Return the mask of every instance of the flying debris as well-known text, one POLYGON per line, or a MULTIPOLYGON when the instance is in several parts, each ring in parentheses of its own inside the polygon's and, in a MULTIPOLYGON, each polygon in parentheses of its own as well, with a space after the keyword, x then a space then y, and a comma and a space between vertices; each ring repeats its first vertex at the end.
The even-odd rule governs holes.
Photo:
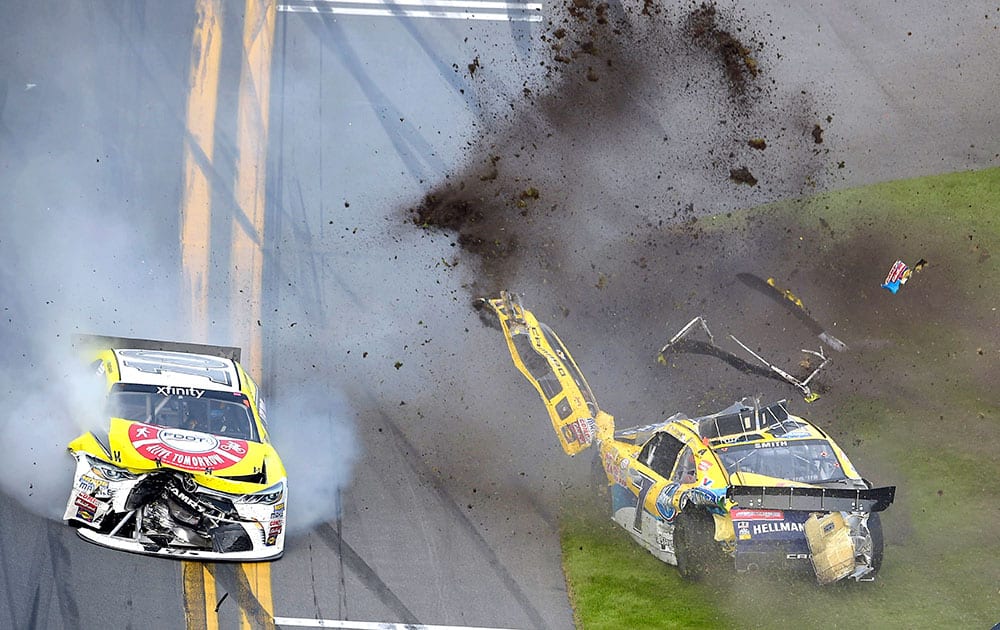
MULTIPOLYGON (((727 351, 720 348, 714 343, 714 338, 703 317, 697 316, 687 324, 660 349, 657 359, 660 364, 667 365, 667 353, 684 352, 712 356, 724 360, 735 368, 747 373, 785 381, 796 387, 803 395, 805 402, 809 403, 819 399, 819 394, 810 388, 809 384, 819 371, 829 363, 830 359, 824 355, 822 348, 817 351, 802 349, 803 352, 819 360, 819 364, 808 376, 801 380, 769 362, 734 336, 730 335, 732 340, 763 364, 764 367, 749 363, 727 351), (697 323, 709 338, 708 342, 693 340, 684 338, 694 329, 697 323)), ((801 365, 812 366, 811 360, 807 358, 801 365)))
POLYGON ((902 260, 898 260, 894 263, 881 286, 889 291, 893 294, 896 294, 902 285, 905 284, 914 272, 919 272, 928 262, 921 258, 912 268, 908 267, 902 260))
POLYGON ((766 280, 750 273, 738 273, 737 278, 746 285, 766 295, 790 312, 798 319, 825 344, 832 349, 838 352, 846 351, 847 345, 826 331, 824 327, 808 313, 803 302, 789 290, 779 287, 775 279, 771 276, 766 280))

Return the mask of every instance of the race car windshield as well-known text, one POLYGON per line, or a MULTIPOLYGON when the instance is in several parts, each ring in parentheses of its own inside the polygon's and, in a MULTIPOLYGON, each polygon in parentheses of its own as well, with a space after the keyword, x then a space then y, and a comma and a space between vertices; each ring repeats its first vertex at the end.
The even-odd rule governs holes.
POLYGON ((246 397, 240 394, 199 390, 192 392, 182 388, 168 388, 149 385, 117 384, 110 393, 108 401, 108 412, 110 416, 169 428, 184 429, 244 440, 259 441, 254 426, 246 397))
POLYGON ((841 480, 847 478, 829 442, 825 440, 811 439, 809 440, 783 440, 733 446, 725 446, 714 449, 728 473, 751 473, 806 483, 823 483, 841 480))

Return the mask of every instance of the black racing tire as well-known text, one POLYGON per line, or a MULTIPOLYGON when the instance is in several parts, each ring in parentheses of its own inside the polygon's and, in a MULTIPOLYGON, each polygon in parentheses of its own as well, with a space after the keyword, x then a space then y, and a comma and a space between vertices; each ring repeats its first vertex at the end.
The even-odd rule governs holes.
POLYGON ((674 549, 678 570, 682 578, 696 582, 715 572, 721 564, 721 550, 714 538, 715 526, 713 516, 707 511, 689 507, 687 511, 681 512, 676 518, 673 535, 674 539, 674 549))
POLYGON ((872 553, 872 567, 875 573, 879 571, 882 564, 884 552, 884 540, 882 527, 879 514, 877 512, 873 512, 869 515, 867 525, 871 539, 872 553))

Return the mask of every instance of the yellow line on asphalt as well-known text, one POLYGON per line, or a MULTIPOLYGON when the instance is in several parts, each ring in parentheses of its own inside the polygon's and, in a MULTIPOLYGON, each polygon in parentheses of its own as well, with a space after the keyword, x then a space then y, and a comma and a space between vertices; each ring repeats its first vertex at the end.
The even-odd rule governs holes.
MULTIPOLYGON (((245 0, 243 41, 244 59, 241 72, 237 119, 237 165, 235 193, 237 203, 246 221, 233 221, 232 228, 231 266, 232 275, 231 330, 248 331, 247 345, 250 375, 260 382, 262 374, 262 316, 263 257, 266 199, 266 185, 270 82, 276 8, 275 0, 245 0)), ((274 612, 269 563, 243 563, 242 568, 257 600, 270 620, 274 612)), ((252 628, 251 620, 244 609, 241 615, 241 628, 252 628)))
MULTIPOLYGON (((197 0, 196 19, 192 42, 184 153, 184 180, 181 213, 180 245, 187 309, 187 322, 192 341, 205 342, 207 338, 211 216, 211 187, 203 166, 213 160, 215 125, 222 45, 221 0, 197 0)), ((218 630, 218 621, 215 606, 215 581, 202 563, 184 561, 182 565, 186 626, 192 630, 218 630)))
POLYGON ((202 570, 202 578, 204 586, 205 609, 206 619, 206 630, 218 630, 219 626, 218 615, 216 608, 217 597, 216 582, 208 564, 199 563, 202 570))
POLYGON ((186 627, 191 630, 207 629, 207 625, 205 581, 201 564, 194 562, 182 562, 182 572, 184 592, 184 606, 186 621, 186 627))
MULTIPOLYGON (((237 120, 237 166, 235 196, 245 221, 233 222, 231 255, 233 304, 231 330, 249 331, 247 355, 258 358, 262 356, 262 319, 261 296, 263 273, 264 222, 265 218, 266 150, 268 138, 270 79, 276 5, 275 0, 246 0, 243 33, 244 59, 241 73, 237 120)), ((259 380, 261 376, 258 364, 256 371, 251 366, 251 375, 259 380)))
MULTIPOLYGON (((251 376, 260 381, 262 369, 261 304, 265 199, 266 158, 271 64, 276 6, 274 0, 246 0, 243 39, 244 61, 241 73, 238 115, 236 201, 245 221, 233 220, 231 260, 233 294, 230 303, 233 331, 250 331, 245 341, 251 376)), ((188 306, 188 323, 194 339, 203 342, 207 338, 211 215, 211 186, 201 164, 212 163, 222 38, 220 0, 197 0, 197 20, 193 37, 188 104, 181 237, 181 252, 188 306)), ((192 630, 218 630, 216 582, 210 564, 182 562, 187 627, 192 630)), ((240 565, 254 596, 269 617, 273 618, 270 565, 266 563, 245 563, 240 565)), ((252 622, 245 610, 241 610, 241 627, 250 628, 252 622)))
POLYGON ((184 178, 181 214, 181 255, 188 310, 187 322, 193 339, 204 342, 207 337, 208 309, 208 281, 211 217, 211 186, 202 165, 213 160, 216 111, 222 44, 222 33, 220 0, 198 0, 196 8, 197 19, 193 35, 187 107, 186 134, 184 145, 184 178))

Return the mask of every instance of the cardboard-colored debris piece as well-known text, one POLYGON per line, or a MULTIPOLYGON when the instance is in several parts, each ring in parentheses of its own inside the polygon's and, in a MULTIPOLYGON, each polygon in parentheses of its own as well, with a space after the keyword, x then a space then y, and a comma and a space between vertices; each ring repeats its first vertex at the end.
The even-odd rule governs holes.
POLYGON ((805 535, 812 557, 812 563, 820 585, 830 583, 849 575, 855 569, 854 548, 849 529, 840 511, 827 514, 812 514, 805 524, 805 535))

